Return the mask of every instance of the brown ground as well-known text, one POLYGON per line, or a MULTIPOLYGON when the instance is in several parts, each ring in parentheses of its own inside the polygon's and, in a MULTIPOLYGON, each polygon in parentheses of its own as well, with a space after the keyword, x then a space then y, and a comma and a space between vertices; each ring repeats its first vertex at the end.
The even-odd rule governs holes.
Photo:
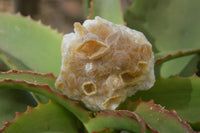
MULTIPOLYGON (((36 20, 40 20, 46 25, 51 25, 54 29, 58 29, 59 32, 68 33, 73 31, 73 23, 76 22, 83 22, 85 18, 84 16, 83 5, 83 0, 0 0, 0 12, 8 12, 13 13, 18 11, 15 10, 19 10, 16 5, 16 1, 24 1, 30 5, 28 6, 32 6, 34 2, 38 1, 38 5, 36 9, 31 7, 31 8, 27 6, 23 9, 27 12, 30 12, 26 10, 28 10, 32 8, 32 10, 37 10, 35 13, 31 12, 32 16, 31 14, 31 17, 36 20)), ((124 8, 128 6, 131 2, 133 0, 122 0, 124 8)), ((26 14, 30 14, 31 13, 26 13, 26 14)))

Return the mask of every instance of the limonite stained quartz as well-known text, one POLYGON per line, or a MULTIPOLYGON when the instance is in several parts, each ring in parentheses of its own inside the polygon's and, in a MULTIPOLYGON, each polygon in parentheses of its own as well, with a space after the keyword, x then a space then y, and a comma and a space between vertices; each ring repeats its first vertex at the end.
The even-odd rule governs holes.
POLYGON ((74 24, 74 33, 66 34, 63 39, 62 48, 62 65, 60 74, 56 82, 56 87, 60 89, 69 97, 73 99, 82 101, 88 108, 95 111, 100 110, 113 110, 128 97, 133 95, 137 90, 146 90, 152 87, 155 81, 154 72, 154 58, 151 45, 142 33, 121 25, 117 25, 99 17, 95 17, 95 20, 86 20, 83 24, 77 23, 74 24))

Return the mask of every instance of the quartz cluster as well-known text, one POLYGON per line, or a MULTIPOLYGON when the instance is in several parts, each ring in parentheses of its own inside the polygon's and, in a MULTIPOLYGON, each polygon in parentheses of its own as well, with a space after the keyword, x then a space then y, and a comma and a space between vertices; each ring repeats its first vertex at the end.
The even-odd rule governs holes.
POLYGON ((74 24, 74 33, 66 34, 63 39, 62 48, 62 62, 61 71, 56 83, 56 87, 60 89, 69 97, 73 99, 82 101, 88 108, 95 111, 102 110, 113 110, 128 97, 133 95, 137 90, 146 90, 152 87, 155 81, 154 72, 154 58, 151 45, 142 33, 124 26, 115 24, 99 17, 95 17, 95 20, 86 20, 83 24, 77 23, 74 24))

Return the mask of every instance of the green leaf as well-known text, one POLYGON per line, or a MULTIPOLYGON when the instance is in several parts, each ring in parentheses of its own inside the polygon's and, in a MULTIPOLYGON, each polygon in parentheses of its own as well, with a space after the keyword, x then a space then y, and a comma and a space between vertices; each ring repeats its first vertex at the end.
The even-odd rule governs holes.
POLYGON ((30 71, 24 71, 14 70, 10 70, 12 71, 4 72, 0 72, 0 81, 4 80, 5 79, 10 79, 20 81, 24 81, 35 84, 43 85, 47 85, 53 90, 58 91, 55 87, 55 83, 56 77, 51 73, 47 74, 43 74, 30 71))
POLYGON ((97 113, 95 117, 90 119, 90 121, 84 124, 86 128, 89 132, 95 131, 99 131, 106 128, 107 129, 124 130, 126 130, 138 133, 145 133, 146 131, 146 127, 145 122, 141 119, 140 119, 138 115, 132 112, 131 112, 124 110, 119 111, 115 110, 117 111, 110 111, 97 113))
MULTIPOLYGON (((192 1, 184 0, 167 0, 169 1, 161 0, 135 0, 134 2, 127 11, 125 15, 125 20, 127 23, 127 25, 137 30, 144 32, 144 33, 153 45, 153 49, 156 54, 160 52, 169 51, 177 51, 181 50, 182 51, 194 49, 199 49, 200 47, 199 45, 200 39, 198 36, 200 33, 200 22, 199 24, 200 18, 199 10, 200 0, 190 0, 192 1)), ((163 77, 168 77, 175 74, 179 74, 182 76, 183 72, 194 57, 193 55, 189 57, 185 57, 181 59, 177 59, 172 61, 168 63, 163 64, 160 70, 163 77), (180 70, 178 71, 172 71, 174 70, 180 70), (168 71, 166 72, 163 71, 168 71)), ((191 75, 196 71, 194 70, 187 75, 191 75)))
POLYGON ((173 74, 171 73, 180 73, 178 74, 184 77, 188 77, 192 75, 191 74, 197 73, 197 63, 199 60, 199 56, 197 55, 191 55, 194 54, 200 53, 200 49, 193 49, 195 50, 181 51, 176 52, 172 51, 167 51, 161 52, 157 54, 155 54, 155 68, 156 76, 159 77, 160 75, 159 69, 161 68, 161 75, 166 75, 163 77, 169 77, 173 74), (174 67, 174 63, 173 59, 176 59, 176 67, 174 67), (183 66, 185 66, 185 68, 183 69, 178 69, 183 66), (167 64, 167 65, 162 66, 162 63, 167 64), (188 64, 187 59, 191 60, 190 61, 188 64), (189 57, 184 57, 187 56, 189 57), (177 59, 178 58, 180 59, 177 59), (169 62, 166 62, 167 61, 169 62))
POLYGON ((91 0, 83 0, 83 4, 84 14, 85 17, 88 17, 89 13, 90 4, 91 0))
POLYGON ((15 112, 24 112, 26 109, 27 105, 32 106, 36 106, 37 104, 36 102, 30 94, 30 93, 27 92, 22 90, 4 90, 0 89, 0 129, 3 125, 3 121, 10 121, 14 118, 15 114, 15 112))
MULTIPOLYGON (((22 112, 24 111, 27 105, 36 106, 37 104, 36 102, 30 94, 31 93, 19 90, 0 90, 0 110, 0 122, 2 122, 4 121, 2 120, 10 120, 14 117, 14 113, 17 111, 22 112)), ((4 80, 5 79, 11 79, 20 81, 24 81, 24 80, 31 83, 38 84, 49 85, 54 91, 55 89, 55 85, 54 87, 55 80, 56 78, 51 74, 41 74, 33 72, 24 71, 20 71, 12 70, 13 71, 5 72, 0 72, 0 81, 4 80)), ((40 95, 36 94, 36 98, 43 103, 47 103, 49 100, 46 98, 40 95)), ((2 123, 0 125, 1 127, 2 125, 2 123)))
POLYGON ((160 52, 154 55, 155 59, 155 65, 159 65, 167 61, 169 61, 173 59, 181 57, 190 55, 195 54, 196 54, 200 53, 200 49, 193 49, 195 50, 181 51, 177 51, 179 52, 173 51, 166 51, 160 52))
POLYGON ((199 116, 200 108, 200 99, 199 101, 200 93, 200 88, 199 90, 200 84, 200 78, 196 76, 192 76, 194 77, 187 78, 177 77, 173 77, 166 79, 162 78, 158 78, 155 83, 153 87, 149 90, 145 91, 140 91, 138 92, 133 96, 130 98, 134 101, 137 101, 137 99, 142 98, 142 100, 148 101, 152 99, 154 100, 156 104, 161 104, 161 106, 165 106, 167 110, 168 109, 172 110, 176 110, 177 113, 183 120, 188 121, 194 122, 196 121, 200 121, 200 114, 199 116))
POLYGON ((179 118, 177 114, 173 111, 169 111, 164 109, 164 108, 159 105, 154 104, 153 101, 149 101, 151 102, 140 102, 135 111, 137 113, 154 129, 162 133, 181 133, 185 132, 190 133, 194 133, 194 132, 191 127, 179 118))
MULTIPOLYGON (((14 70, 10 70, 12 71, 4 72, 0 72, 0 81, 1 81, 5 79, 10 79, 20 81, 24 81, 36 84, 43 85, 49 85, 50 88, 55 91, 60 91, 56 89, 54 84, 55 84, 56 77, 51 73, 47 74, 43 74, 29 71, 24 71, 14 70)), ((42 103, 46 103, 50 100, 45 97, 39 94, 35 94, 37 93, 33 94, 32 94, 36 101, 37 99, 37 101, 42 103)))
POLYGON ((4 128, 2 129, 3 133, 28 133, 53 132, 72 133, 78 133, 77 120, 71 113, 64 108, 52 102, 51 102, 47 104, 41 104, 34 108, 32 108, 28 107, 27 111, 24 113, 17 113, 15 118, 13 121, 9 122, 5 122, 4 128))
POLYGON ((84 122, 88 121, 91 114, 92 113, 85 110, 85 109, 81 107, 79 103, 71 100, 67 98, 64 94, 61 94, 57 92, 50 89, 48 85, 38 85, 26 82, 27 81, 15 81, 10 79, 6 79, 2 81, 0 81, 0 90, 3 90, 16 89, 30 91, 36 93, 38 93, 51 99, 57 103, 61 105, 68 110, 74 114, 77 118, 83 122, 84 122))
POLYGON ((168 61, 168 62, 163 63, 160 70, 160 74, 164 76, 162 77, 169 77, 175 74, 178 74, 179 76, 186 77, 192 76, 193 74, 197 72, 197 63, 199 60, 199 56, 197 55, 193 56, 195 55, 191 55, 186 57, 181 57, 177 59, 168 61), (184 67, 184 68, 181 67, 185 66, 184 67))
POLYGON ((7 14, 0 13, 0 50, 18 69, 27 70, 33 70, 33 71, 46 73, 53 72, 56 76, 59 73, 61 64, 61 59, 60 46, 62 38, 62 35, 58 33, 50 28, 42 25, 40 22, 35 22, 29 18, 24 18, 19 15, 15 15, 7 14))
POLYGON ((112 22, 116 24, 119 24, 124 25, 123 15, 122 11, 121 2, 120 0, 92 0, 90 9, 89 10, 90 13, 89 16, 90 19, 94 19, 95 16, 99 16, 112 22))

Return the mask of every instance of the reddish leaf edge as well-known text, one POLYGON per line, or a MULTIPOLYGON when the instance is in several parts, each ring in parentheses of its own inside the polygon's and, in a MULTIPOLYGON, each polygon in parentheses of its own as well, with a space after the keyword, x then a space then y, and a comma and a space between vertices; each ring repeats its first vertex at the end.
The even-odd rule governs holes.
MULTIPOLYGON (((66 106, 61 102, 59 101, 62 100, 63 102, 67 102, 71 104, 72 104, 78 108, 75 109, 79 111, 77 112, 84 112, 85 117, 89 118, 86 120, 89 121, 92 119, 93 119, 91 113, 93 112, 90 112, 81 107, 78 102, 72 100, 68 98, 63 94, 61 94, 57 92, 51 90, 48 85, 39 85, 28 83, 25 81, 15 81, 10 79, 6 79, 2 81, 0 81, 0 87, 6 89, 6 85, 1 84, 4 83, 11 83, 11 86, 16 85, 14 86, 22 84, 27 86, 27 87, 31 89, 27 90, 29 89, 23 89, 23 87, 22 86, 18 87, 18 88, 29 91, 32 91, 36 90, 36 91, 35 92, 39 93, 41 91, 38 91, 36 89, 40 89, 44 90, 50 94, 46 94, 46 96, 50 96, 48 97, 55 101, 59 104, 63 106, 71 112, 81 120, 82 120, 83 123, 87 123, 87 122, 83 120, 79 114, 74 113, 74 110, 70 108, 66 108, 66 106), (57 98, 52 98, 56 95, 57 98), (52 94, 54 94, 51 96, 49 95, 52 94), (33 87, 33 89, 30 88, 33 87)), ((133 119, 138 118, 136 119, 140 122, 144 122, 135 114, 135 116, 132 112, 126 111, 109 111, 107 112, 99 113, 95 114, 98 116, 107 115, 111 115, 115 117, 116 116, 133 119)), ((22 113, 16 113, 16 117, 10 122, 4 122, 4 125, 2 129, 0 129, 0 131, 4 131, 6 127, 7 127, 14 122, 17 117, 21 114, 24 114, 22 113)), ((28 106, 26 112, 30 110, 32 108, 28 106)), ((17 89, 15 88, 9 88, 12 89, 17 89)), ((44 93, 43 94, 44 96, 44 93)))
POLYGON ((10 70, 6 72, 0 72, 0 76, 2 74, 22 74, 23 73, 24 74, 37 75, 44 77, 49 77, 55 79, 56 79, 56 75, 55 77, 53 73, 38 73, 33 71, 19 70, 13 69, 11 70, 10 70))
MULTIPOLYGON (((11 121, 3 121, 3 126, 0 130, 0 133, 6 130, 6 128, 16 121, 16 120, 19 116, 29 112, 32 108, 33 109, 33 107, 29 106, 28 105, 26 111, 22 113, 18 112, 15 113, 15 116, 13 120, 11 121)), ((35 107, 34 108, 36 108, 40 106, 41 104, 42 103, 37 103, 39 104, 35 107)), ((50 101, 49 102, 50 104, 50 101)))
MULTIPOLYGON (((0 80, 0 85, 1 87, 1 83, 6 83, 4 82, 10 83, 14 83, 11 85, 23 84, 29 87, 36 87, 33 89, 41 89, 49 92, 50 93, 55 95, 61 98, 64 102, 67 101, 74 105, 72 106, 76 106, 79 108, 75 108, 80 111, 81 110, 87 114, 88 114, 88 119, 92 119, 93 116, 92 115, 91 116, 92 112, 90 112, 81 107, 78 102, 72 100, 68 98, 63 94, 56 92, 52 90, 51 89, 48 85, 41 85, 37 84, 29 83, 25 81, 18 81, 9 79, 5 79, 1 81, 0 80)), ((0 74, 6 74, 13 73, 11 74, 15 73, 13 74, 23 73, 35 75, 48 76, 55 78, 53 74, 49 73, 51 74, 42 74, 30 71, 26 71, 10 70, 12 71, 5 72, 1 72, 0 74)), ((4 122, 4 128, 8 126, 8 125, 13 122, 4 122)), ((53 99, 52 97, 52 96, 48 98, 50 98, 56 101, 57 101, 57 99, 53 99)), ((25 90, 34 92, 33 90, 31 90, 23 89, 25 90)), ((73 113, 73 110, 70 110, 68 107, 67 109, 73 113)), ((109 112, 112 114, 115 112, 109 112)), ((78 116, 78 117, 80 120, 82 119, 78 116)), ((38 94, 39 92, 40 91, 36 91, 38 94)), ((24 88, 22 87, 17 87, 20 88, 24 88)), ((77 116, 76 113, 75 115, 77 116)), ((3 88, 5 88, 4 86, 3 88)), ((47 94, 46 96, 48 96, 47 94)), ((17 114, 19 114, 18 112, 17 114)), ((100 115, 102 115, 101 113, 100 115)), ((137 119, 139 119, 138 117, 137 119)), ((62 103, 61 104, 62 106, 62 103)), ((97 114, 98 116, 98 113, 97 114)), ((122 118, 122 115, 121 116, 122 118)))
MULTIPOLYGON (((147 102, 142 100, 141 98, 139 99, 138 100, 134 102, 129 99, 128 98, 126 102, 129 109, 132 107, 134 109, 130 111, 135 111, 140 104, 144 104, 149 107, 146 109, 149 109, 151 112, 152 108, 154 111, 162 112, 172 118, 179 122, 182 126, 182 127, 186 129, 190 132, 192 133, 196 133, 189 124, 181 119, 178 115, 175 110, 167 110, 159 104, 155 104, 154 100, 147 101, 147 102)), ((146 126, 150 128, 151 129, 153 128, 147 123, 146 122, 146 126)), ((123 108, 124 110, 124 106, 122 106, 123 108)))
MULTIPOLYGON (((90 123, 94 123, 94 121, 100 117, 105 117, 105 119, 108 117, 114 118, 118 118, 119 120, 122 119, 131 120, 129 121, 135 122, 137 123, 139 127, 140 133, 146 133, 146 130, 148 130, 154 133, 159 133, 159 132, 150 127, 144 120, 145 119, 143 119, 137 114, 128 110, 114 110, 110 111, 104 111, 96 112, 96 113, 95 117, 89 119, 91 120, 87 123, 86 124, 86 129, 90 132, 95 133, 99 133, 109 130, 107 131, 112 131, 112 129, 114 129, 114 131, 118 130, 116 131, 122 130, 131 131, 135 132, 134 129, 127 129, 124 127, 122 126, 118 128, 120 129, 113 128, 114 127, 109 127, 110 125, 108 122, 106 125, 104 121, 101 122, 105 124, 105 127, 101 129, 100 128, 95 130, 96 131, 92 131, 91 130, 90 127, 91 127, 90 123)), ((115 122, 117 122, 116 120, 115 122)))
POLYGON ((0 133, 6 130, 6 128, 7 128, 13 123, 17 120, 17 118, 21 116, 22 115, 26 114, 27 112, 28 114, 30 110, 31 112, 31 110, 39 108, 41 105, 45 105, 50 104, 52 103, 51 99, 49 102, 45 104, 39 103, 38 104, 36 107, 27 106, 27 109, 22 113, 20 112, 16 112, 15 115, 14 119, 11 121, 3 121, 3 126, 0 130, 0 133))
MULTIPOLYGON (((11 75, 16 74, 14 75, 23 74, 28 75, 30 77, 38 76, 42 78, 47 78, 53 80, 53 81, 57 79, 56 78, 53 73, 46 73, 48 74, 43 73, 39 73, 31 71, 23 70, 16 70, 12 69, 14 70, 10 70, 6 72, 0 72, 0 76, 3 75, 5 76, 4 80, 6 77, 6 75, 13 74, 11 75)), ((53 90, 57 92, 61 92, 60 90, 55 88, 55 86, 50 85, 48 82, 44 83, 39 83, 31 81, 27 81, 28 82, 35 84, 44 84, 49 85, 49 87, 53 90)), ((41 103, 46 103, 40 99, 42 98, 36 94, 38 93, 35 93, 31 92, 31 93, 33 97, 36 101, 38 103, 43 102, 41 103)), ((26 81, 26 78, 22 79, 15 79, 8 77, 8 79, 16 80, 20 81, 24 80, 26 81)), ((48 102, 48 100, 45 101, 48 102)))
MULTIPOLYGON (((28 83, 25 81, 16 81, 9 79, 5 79, 2 81, 0 81, 0 88, 2 88, 7 89, 5 88, 9 86, 3 85, 3 83, 11 83, 9 87, 14 85, 23 90, 31 91, 39 93, 41 91, 35 90, 38 89, 42 89, 43 91, 47 91, 44 93, 40 93, 50 98, 70 111, 71 112, 76 116, 84 123, 86 123, 91 120, 93 116, 92 115, 91 116, 92 112, 88 111, 81 107, 79 103, 68 98, 63 94, 61 94, 57 92, 51 90, 48 85, 39 85, 28 83), (64 106, 63 103, 64 102, 66 102, 70 103, 72 106, 76 106, 77 107, 74 109, 69 108, 69 106, 66 108, 65 104, 64 106), (81 114, 81 115, 85 115, 86 118, 87 116, 87 120, 83 120, 83 117, 80 116, 80 114, 78 114, 74 113, 74 111, 76 108, 76 111, 84 113, 85 114, 81 114), (30 88, 28 89, 23 89, 23 86, 21 85, 26 85, 27 88, 30 88), (47 92, 51 94, 44 94, 47 92), (53 97, 57 97, 58 98, 53 98, 53 97), (60 102, 62 100, 63 102, 60 102), (19 86, 20 85, 22 86, 19 86), (51 95, 52 94, 54 95, 51 95)), ((132 118, 130 119, 136 118, 141 122, 140 118, 138 116, 134 117, 132 112, 126 111, 111 111, 107 112, 102 113, 97 113, 97 115, 109 115, 118 116, 126 118, 132 118)), ((2 131, 14 121, 16 120, 14 119, 13 121, 9 122, 4 122, 4 126, 0 131, 2 131)), ((17 117, 17 116, 21 114, 22 113, 16 113, 16 119, 17 117)), ((31 108, 32 107, 28 107, 27 110, 29 111, 31 108)), ((15 88, 8 88, 11 89, 17 89, 15 88)))
POLYGON ((0 82, 0 88, 7 89, 19 89, 34 92, 41 94, 49 98, 62 106, 74 114, 77 118, 83 122, 84 122, 88 121, 91 116, 92 118, 92 112, 89 111, 84 108, 80 105, 78 101, 73 101, 75 100, 70 99, 65 95, 61 93, 54 91, 47 85, 43 85, 35 84, 24 81, 17 81, 9 79, 5 79, 1 81, 0 82), (21 86, 18 88, 9 88, 11 87, 5 84, 11 84, 13 86, 21 86))
POLYGON ((154 66, 157 66, 161 64, 170 60, 175 59, 181 57, 190 55, 200 53, 200 49, 193 49, 193 50, 179 51, 173 54, 168 54, 168 55, 163 57, 156 60, 154 64, 156 65, 154 66))
POLYGON ((116 110, 112 111, 104 112, 97 113, 97 115, 104 116, 110 115, 115 116, 121 117, 134 120, 135 122, 136 120, 140 128, 140 132, 143 133, 147 132, 145 131, 143 126, 145 126, 142 124, 145 124, 146 128, 147 128, 154 133, 158 133, 158 131, 157 131, 152 128, 151 127, 148 123, 144 122, 146 121, 140 117, 137 113, 129 111, 130 110, 116 110))
POLYGON ((154 101, 155 100, 151 100, 147 102, 145 102, 140 99, 139 98, 140 102, 141 103, 146 104, 151 110, 151 107, 155 108, 153 109, 159 111, 163 111, 165 115, 166 114, 170 116, 179 122, 183 127, 184 128, 188 129, 190 132, 195 133, 196 133, 191 127, 191 126, 181 119, 178 115, 175 110, 167 110, 159 104, 155 104, 154 101))
MULTIPOLYGON (((50 91, 50 93, 52 93, 56 95, 60 95, 58 96, 61 97, 70 101, 73 105, 80 106, 79 103, 68 98, 63 94, 56 92, 52 91, 48 85, 37 85, 29 83, 28 83, 25 81, 15 81, 10 79, 6 79, 2 81, 0 81, 0 83, 6 82, 21 83, 28 85, 28 86, 41 87, 45 90, 50 91)), ((55 78, 52 73, 48 74, 42 74, 30 71, 24 71, 10 70, 12 71, 4 72, 0 72, 3 73, 29 73, 38 75, 49 76, 53 76, 55 78)), ((93 116, 90 114, 92 113, 86 110, 81 107, 79 107, 85 111, 89 114, 91 115, 89 119, 95 118, 97 116, 109 114, 113 114, 113 112, 113 111, 106 112, 102 111, 96 113, 96 116, 93 116)), ((180 122, 181 120, 183 124, 187 126, 187 124, 183 121, 180 119, 176 113, 177 112, 172 111, 168 111, 172 113, 170 114, 175 114, 174 116, 179 118, 179 120, 180 122)), ((127 112, 129 113, 127 114, 132 113, 134 113, 126 110, 117 110, 115 111, 116 114, 116 112, 117 111, 118 114, 121 114, 121 112, 123 113, 127 112)), ((146 122, 146 127, 149 129, 153 132, 157 132, 159 131, 153 130, 146 122)), ((177 75, 173 77, 175 77, 183 78, 184 79, 189 77, 180 77, 177 75)), ((143 102, 140 98, 138 102, 149 103, 147 102, 143 102)), ((200 78, 194 74, 194 75, 189 78, 195 77, 200 78)), ((150 103, 151 103, 155 104, 154 103, 153 99, 150 103)), ((159 104, 158 106, 160 106, 162 108, 159 104)), ((123 116, 122 114, 121 116, 123 116)), ((114 115, 117 115, 115 114, 114 115)))

